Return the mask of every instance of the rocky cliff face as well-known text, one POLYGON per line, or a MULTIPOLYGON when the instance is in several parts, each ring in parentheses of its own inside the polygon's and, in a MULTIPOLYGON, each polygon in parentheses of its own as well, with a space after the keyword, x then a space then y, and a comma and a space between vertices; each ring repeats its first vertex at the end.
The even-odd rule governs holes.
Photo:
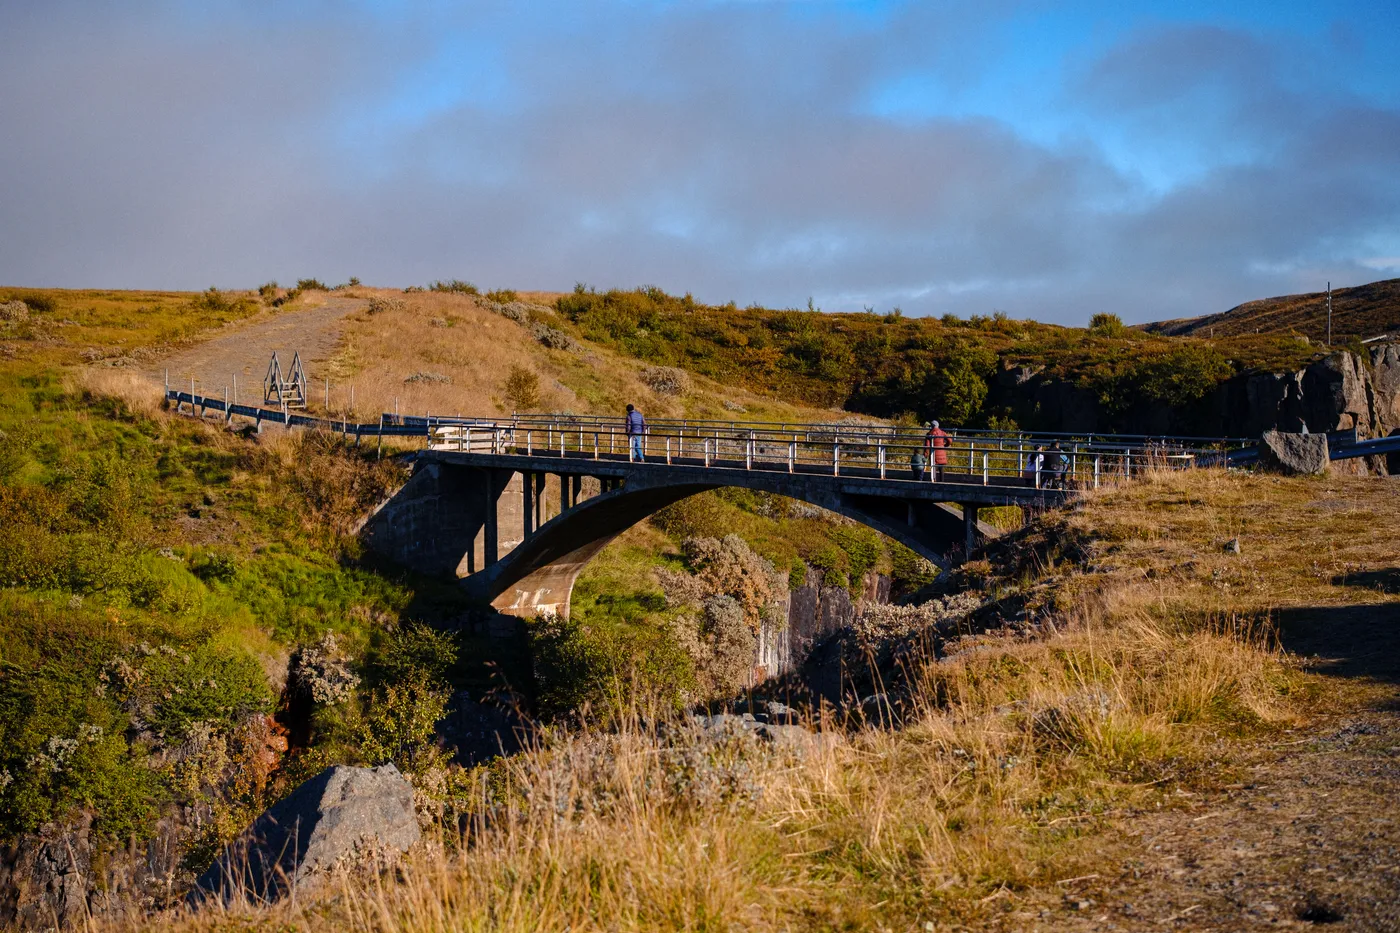
POLYGON ((1275 374, 1247 374, 1228 381, 1217 394, 1223 425, 1240 424, 1245 436, 1258 436, 1269 429, 1295 433, 1306 427, 1310 433, 1355 430, 1360 438, 1384 437, 1400 428, 1400 345, 1386 344, 1373 347, 1363 356, 1344 351, 1333 354, 1298 372, 1275 374))
POLYGON ((1191 410, 1173 410, 1160 406, 1128 411, 1111 421, 1092 392, 1066 381, 1025 367, 1010 367, 1000 372, 994 388, 998 401, 1014 410, 1022 424, 1050 431, 1081 432, 1115 432, 1212 436, 1260 437, 1266 431, 1300 432, 1305 426, 1312 434, 1355 429, 1360 439, 1387 436, 1400 429, 1400 344, 1389 343, 1369 347, 1363 355, 1341 350, 1298 371, 1277 373, 1245 373, 1225 381, 1213 394, 1191 410))
POLYGON ((804 584, 788 593, 785 628, 775 630, 765 625, 760 632, 757 664, 759 676, 778 676, 803 662, 815 646, 829 635, 852 624, 860 611, 867 603, 886 603, 890 602, 891 580, 885 574, 867 573, 863 579, 860 595, 854 599, 845 587, 823 585, 822 572, 809 568, 804 584))

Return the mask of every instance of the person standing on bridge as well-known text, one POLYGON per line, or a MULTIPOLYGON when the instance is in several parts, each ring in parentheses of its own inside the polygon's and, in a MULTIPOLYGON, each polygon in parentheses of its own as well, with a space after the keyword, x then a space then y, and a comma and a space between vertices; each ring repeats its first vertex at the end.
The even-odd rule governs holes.
POLYGON ((645 462, 644 436, 647 432, 647 426, 643 415, 631 404, 627 404, 625 429, 629 440, 631 458, 639 462, 645 462))
POLYGON ((1023 472, 1023 478, 1030 486, 1039 487, 1041 483, 1041 474, 1045 459, 1044 445, 1038 445, 1032 453, 1027 456, 1023 472))
POLYGON ((1058 439, 1053 443, 1045 455, 1044 468, 1046 475, 1045 487, 1052 489, 1065 489, 1065 477, 1067 462, 1058 439))
POLYGON ((949 436, 942 431, 937 419, 927 423, 928 430, 924 439, 924 450, 926 460, 930 463, 931 473, 931 480, 936 482, 944 479, 948 460, 949 436))

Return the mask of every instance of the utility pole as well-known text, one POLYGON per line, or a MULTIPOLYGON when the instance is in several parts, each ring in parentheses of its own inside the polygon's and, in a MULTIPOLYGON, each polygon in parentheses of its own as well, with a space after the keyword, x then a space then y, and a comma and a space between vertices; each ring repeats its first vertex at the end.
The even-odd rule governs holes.
POLYGON ((1327 284, 1327 344, 1329 348, 1332 346, 1332 302, 1330 284, 1330 280, 1327 284))

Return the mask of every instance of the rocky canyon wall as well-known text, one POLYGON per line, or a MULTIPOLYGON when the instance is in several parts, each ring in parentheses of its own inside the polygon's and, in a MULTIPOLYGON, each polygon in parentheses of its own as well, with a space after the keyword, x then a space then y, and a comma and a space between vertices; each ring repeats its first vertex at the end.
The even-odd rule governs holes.
POLYGON ((1340 350, 1297 371, 1275 373, 1253 372, 1237 375, 1220 384, 1210 395, 1188 409, 1146 404, 1118 412, 1106 412, 1095 392, 1074 383, 1027 367, 1006 367, 999 373, 993 388, 993 401, 1013 411, 1021 425, 1047 431, 1195 435, 1257 438, 1269 430, 1321 433, 1355 429, 1360 439, 1389 436, 1400 430, 1400 344, 1389 343, 1370 346, 1361 354, 1340 350))

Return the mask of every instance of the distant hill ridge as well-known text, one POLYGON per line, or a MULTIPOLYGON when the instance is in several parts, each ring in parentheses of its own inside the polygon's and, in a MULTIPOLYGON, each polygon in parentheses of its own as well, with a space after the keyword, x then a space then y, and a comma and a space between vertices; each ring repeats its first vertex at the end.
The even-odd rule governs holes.
MULTIPOLYGON (((1326 291, 1249 301, 1220 314, 1150 323, 1142 326, 1147 332, 1169 336, 1224 337, 1257 333, 1264 334, 1296 333, 1314 340, 1325 340, 1327 335, 1326 291)), ((1334 289, 1332 293, 1333 343, 1341 342, 1354 337, 1364 339, 1400 332, 1400 279, 1389 279, 1355 287, 1334 289)))

